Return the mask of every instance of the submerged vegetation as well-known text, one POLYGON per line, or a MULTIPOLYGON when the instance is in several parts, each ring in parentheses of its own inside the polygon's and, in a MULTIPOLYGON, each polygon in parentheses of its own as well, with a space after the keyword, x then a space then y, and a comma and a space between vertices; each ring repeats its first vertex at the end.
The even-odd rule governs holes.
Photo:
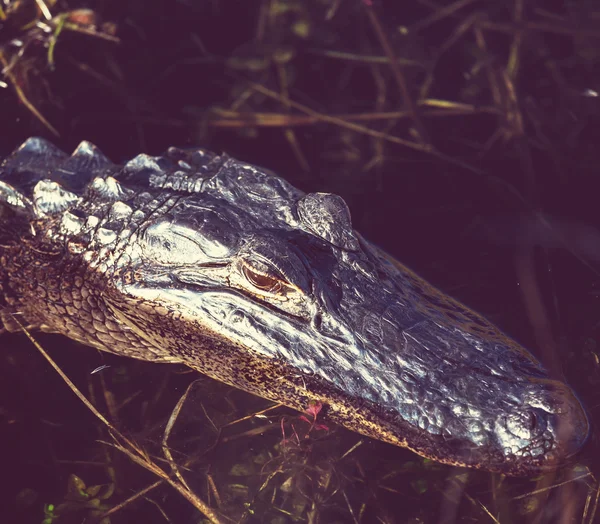
MULTIPOLYGON (((32 134, 45 136, 67 151, 86 138, 115 160, 142 152, 157 153, 169 146, 202 145, 272 169, 300 188, 340 193, 350 205, 356 228, 449 293, 480 311, 532 349, 556 376, 563 376, 577 391, 597 427, 600 389, 598 298, 600 242, 597 196, 600 72, 600 9, 593 1, 561 2, 462 0, 372 1, 368 0, 148 1, 5 0, 0 2, 0 100, 2 157, 32 134)), ((591 524, 597 516, 599 459, 597 431, 573 465, 536 479, 514 479, 435 464, 409 452, 339 429, 322 417, 318 404, 298 413, 237 391, 181 367, 143 363, 102 354, 60 338, 32 333, 39 350, 23 335, 0 336, 1 433, 7 437, 3 517, 8 522, 65 523, 178 522, 540 522, 571 521, 591 524)))

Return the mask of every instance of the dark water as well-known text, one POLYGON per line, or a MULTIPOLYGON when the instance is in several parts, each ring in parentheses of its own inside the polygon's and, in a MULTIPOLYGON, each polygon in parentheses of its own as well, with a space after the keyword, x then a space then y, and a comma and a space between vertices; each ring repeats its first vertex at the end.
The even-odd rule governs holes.
MULTIPOLYGON (((404 96, 388 65, 333 57, 332 51, 385 57, 384 47, 362 2, 255 2, 132 1, 64 2, 69 8, 92 7, 101 23, 113 23, 119 43, 66 31, 58 37, 53 71, 47 65, 44 33, 27 33, 23 28, 36 10, 0 24, 3 57, 14 57, 13 37, 29 43, 26 53, 12 66, 7 88, 0 90, 0 152, 5 155, 30 135, 45 136, 67 151, 86 138, 117 162, 141 152, 158 154, 169 146, 202 146, 272 169, 305 191, 333 191, 347 199, 357 230, 440 287, 488 317, 525 345, 573 386, 588 409, 594 433, 573 466, 541 479, 510 479, 428 463, 410 452, 368 440, 330 425, 294 446, 293 432, 309 431, 295 413, 281 408, 226 426, 271 405, 176 366, 152 365, 104 355, 56 336, 35 336, 68 375, 124 435, 141 445, 163 470, 170 471, 160 444, 167 420, 180 397, 196 379, 169 441, 179 465, 193 459, 184 474, 192 492, 236 522, 439 522, 487 521, 488 511, 503 522, 591 522, 599 442, 595 428, 599 406, 598 285, 597 136, 600 42, 585 22, 592 15, 580 7, 546 6, 554 18, 529 8, 523 14, 532 21, 557 24, 563 31, 530 30, 518 46, 519 74, 512 77, 508 66, 515 39, 508 27, 515 13, 497 5, 479 6, 498 27, 481 26, 485 47, 471 28, 451 46, 449 38, 476 13, 473 5, 426 24, 434 9, 426 3, 400 8, 391 2, 376 3, 374 11, 395 53, 411 62, 401 68, 413 100, 431 74, 429 97, 467 104, 472 114, 420 115, 437 155, 418 152, 381 136, 414 140, 413 121, 404 118, 368 119, 354 122, 379 136, 322 120, 293 125, 302 108, 287 106, 281 94, 323 116, 402 111, 404 96), (277 113, 289 126, 242 125, 225 127, 215 115, 217 108, 248 113, 277 113), (541 211, 573 242, 564 250, 554 238, 535 231, 524 240, 533 211, 541 211), (529 307, 531 282, 536 282, 549 330, 535 334, 529 307), (17 99, 15 83, 59 133, 56 137, 17 99), (415 27, 414 37, 400 37, 399 24, 415 27), (271 90, 272 96, 257 92, 254 83, 271 90), (91 375, 102 364, 110 367, 91 375)), ((2 336, 1 405, 4 460, 2 491, 8 522, 43 522, 43 505, 68 503, 74 514, 55 522, 88 522, 94 515, 90 505, 101 505, 101 513, 154 483, 158 478, 101 441, 112 442, 109 434, 23 335, 2 336), (83 479, 79 499, 67 490, 71 474, 83 479), (89 486, 113 486, 115 492, 99 496, 89 486)), ((202 516, 170 486, 158 486, 111 517, 113 522, 164 522, 163 512, 174 522, 201 522, 202 516)))

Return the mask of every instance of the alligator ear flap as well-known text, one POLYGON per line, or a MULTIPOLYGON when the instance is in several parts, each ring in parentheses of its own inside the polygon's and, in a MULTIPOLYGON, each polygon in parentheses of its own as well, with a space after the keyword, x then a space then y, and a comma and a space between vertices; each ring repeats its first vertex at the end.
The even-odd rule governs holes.
POLYGON ((351 224, 350 212, 344 200, 336 195, 325 193, 309 193, 297 202, 298 213, 303 223, 312 233, 339 248, 349 251, 358 251, 359 243, 351 224))
POLYGON ((0 180, 0 221, 6 220, 7 216, 17 217, 19 219, 26 221, 37 218, 32 201, 12 186, 0 180))

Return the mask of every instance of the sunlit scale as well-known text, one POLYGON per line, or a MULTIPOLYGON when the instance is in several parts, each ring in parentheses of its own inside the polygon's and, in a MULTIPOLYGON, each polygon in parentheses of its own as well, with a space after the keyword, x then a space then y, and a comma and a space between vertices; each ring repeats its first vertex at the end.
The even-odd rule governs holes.
POLYGON ((42 139, 30 139, 4 161, 0 170, 0 255, 5 307, 0 314, 5 329, 18 330, 11 314, 18 313, 26 323, 114 353, 152 361, 180 362, 221 381, 300 410, 311 401, 321 401, 329 418, 368 436, 408 448, 437 461, 517 475, 536 474, 565 462, 583 445, 588 433, 588 419, 570 387, 552 379, 528 352, 480 316, 439 292, 353 230, 347 206, 339 196, 321 193, 304 194, 268 171, 204 151, 171 149, 160 158, 141 154, 120 167, 111 163, 92 145, 84 141, 70 157, 42 139))

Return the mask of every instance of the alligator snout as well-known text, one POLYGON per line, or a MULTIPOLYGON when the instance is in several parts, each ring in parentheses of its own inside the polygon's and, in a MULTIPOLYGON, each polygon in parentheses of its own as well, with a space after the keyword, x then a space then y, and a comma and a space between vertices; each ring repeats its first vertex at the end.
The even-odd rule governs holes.
MULTIPOLYGON (((359 358, 354 361, 351 375, 345 379, 354 391, 364 391, 363 398, 376 406, 369 418, 379 417, 381 428, 387 428, 379 438, 411 449, 440 462, 488 469, 515 475, 528 474, 555 467, 577 452, 585 442, 589 429, 586 413, 570 388, 562 382, 550 379, 545 369, 530 353, 482 317, 455 301, 443 295, 406 268, 385 264, 385 273, 363 277, 368 283, 355 282, 354 288, 347 290, 338 307, 346 325, 355 324, 359 358), (359 300, 355 289, 363 289, 359 300)), ((364 246, 373 258, 385 259, 386 255, 373 246, 364 246)))

